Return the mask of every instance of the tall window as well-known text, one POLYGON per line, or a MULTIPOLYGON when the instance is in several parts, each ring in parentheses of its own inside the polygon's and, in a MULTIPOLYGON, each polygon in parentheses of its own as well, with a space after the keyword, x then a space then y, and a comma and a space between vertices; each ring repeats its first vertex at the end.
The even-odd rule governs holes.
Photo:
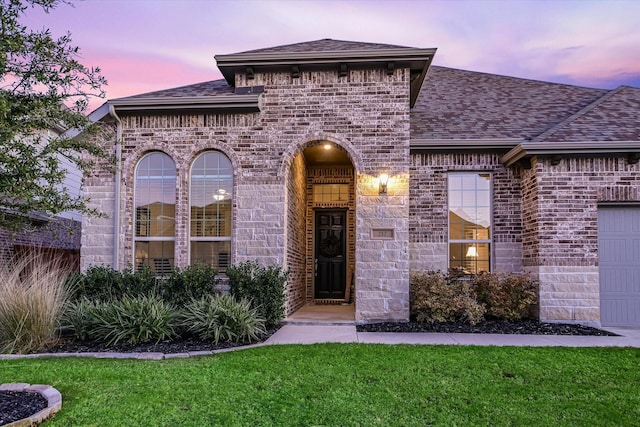
POLYGON ((134 252, 136 269, 147 265, 158 274, 166 274, 170 272, 174 264, 176 177, 176 167, 172 159, 164 153, 154 152, 143 157, 136 168, 135 181, 135 221, 134 252))
POLYGON ((225 271, 230 262, 233 188, 233 169, 230 161, 223 153, 212 151, 200 155, 194 162, 191 169, 190 220, 190 261, 192 265, 199 263, 211 266, 219 271, 225 271))
POLYGON ((449 236, 449 268, 458 269, 466 273, 477 273, 483 271, 490 271, 491 257, 491 175, 487 173, 449 173, 448 178, 449 236))

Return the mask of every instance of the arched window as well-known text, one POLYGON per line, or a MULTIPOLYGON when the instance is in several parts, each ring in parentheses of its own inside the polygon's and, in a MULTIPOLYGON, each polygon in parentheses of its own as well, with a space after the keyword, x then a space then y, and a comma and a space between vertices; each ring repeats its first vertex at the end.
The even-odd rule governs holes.
POLYGON ((137 269, 148 266, 159 275, 168 274, 174 265, 176 182, 176 167, 174 162, 168 155, 158 152, 153 152, 143 157, 137 165, 135 176, 135 195, 134 200, 135 214, 134 249, 135 265, 137 269))
POLYGON ((209 265, 220 271, 225 271, 230 262, 233 188, 233 169, 230 161, 222 152, 211 151, 203 154, 196 158, 191 169, 190 198, 190 261, 192 265, 199 263, 209 265))

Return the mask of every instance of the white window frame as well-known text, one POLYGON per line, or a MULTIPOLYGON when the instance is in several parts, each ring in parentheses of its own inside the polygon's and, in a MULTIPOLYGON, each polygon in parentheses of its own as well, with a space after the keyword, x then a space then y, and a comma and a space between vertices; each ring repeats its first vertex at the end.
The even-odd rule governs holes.
MULTIPOLYGON (((188 242, 188 261, 189 265, 192 265, 192 242, 230 242, 229 246, 230 250, 228 255, 229 257, 227 267, 233 263, 232 257, 234 224, 233 217, 234 185, 234 174, 235 172, 231 160, 224 152, 217 150, 208 150, 195 157, 190 166, 189 171, 189 200, 187 208, 188 214, 188 232, 187 236, 188 242), (216 153, 228 160, 231 167, 231 174, 229 178, 232 190, 230 196, 231 209, 230 210, 230 236, 191 236, 192 220, 192 207, 191 202, 193 198, 193 168, 198 159, 205 155, 211 153, 216 153)), ((221 269, 218 265, 217 270, 221 269)))
MULTIPOLYGON (((136 206, 138 193, 138 170, 142 162, 147 158, 153 155, 163 155, 173 163, 175 172, 174 181, 174 188, 177 184, 177 178, 178 176, 177 165, 174 159, 166 153, 159 151, 153 151, 143 155, 138 161, 134 169, 133 185, 134 189, 133 193, 133 239, 132 264, 136 270, 138 268, 136 254, 136 250, 137 242, 155 242, 159 241, 164 242, 173 242, 174 252, 172 255, 173 267, 175 267, 176 258, 175 254, 176 244, 175 231, 177 223, 175 216, 174 219, 174 232, 173 236, 165 236, 153 237, 148 235, 146 236, 138 236, 137 233, 138 228, 137 219, 138 206, 136 206)), ((174 206, 177 207, 177 190, 174 194, 174 206)), ((169 272, 163 271, 159 273, 162 275, 169 272)), ((148 223, 150 224, 150 219, 147 219, 148 223)), ((155 266, 151 268, 155 269, 155 266)))

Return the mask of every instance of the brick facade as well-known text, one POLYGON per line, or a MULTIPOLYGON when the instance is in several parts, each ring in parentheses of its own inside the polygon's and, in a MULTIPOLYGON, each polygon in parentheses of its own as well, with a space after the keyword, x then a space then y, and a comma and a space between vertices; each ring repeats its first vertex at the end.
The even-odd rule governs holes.
POLYGON ((212 149, 226 154, 233 167, 233 182, 231 264, 253 259, 265 265, 279 264, 290 271, 286 307, 287 314, 314 300, 314 209, 337 208, 347 210, 349 302, 355 303, 357 322, 409 319, 409 271, 448 269, 449 261, 448 173, 455 172, 479 172, 491 174, 491 271, 528 272, 540 281, 540 318, 547 320, 599 322, 598 231, 598 204, 609 202, 640 202, 637 128, 627 111, 640 104, 640 91, 630 87, 611 92, 435 67, 426 75, 434 50, 327 40, 216 57, 225 79, 118 100, 113 105, 121 121, 119 126, 105 113, 102 141, 115 149, 116 131, 121 131, 121 180, 116 184, 114 171, 99 170, 85 178, 85 191, 95 206, 109 218, 84 218, 82 240, 82 268, 102 263, 124 268, 133 262, 135 169, 145 154, 158 150, 170 156, 177 168, 175 215, 175 266, 189 265, 189 194, 190 168, 197 156, 212 149), (324 182, 349 185, 349 199, 331 206, 313 202, 313 186, 324 182), (350 163, 319 165, 307 161, 306 155, 316 146, 327 142, 345 153, 350 163), (388 193, 379 194, 379 176, 389 174, 388 193), (373 238, 375 229, 393 230, 393 239, 373 238), (598 151, 601 144, 613 143, 618 151, 598 151))
MULTIPOLYGON (((117 265, 121 268, 133 263, 133 213, 135 168, 141 157, 152 151, 163 151, 175 161, 177 170, 176 197, 175 265, 184 267, 188 262, 188 202, 189 168, 196 156, 207 150, 219 150, 229 157, 234 167, 232 263, 253 259, 265 264, 287 265, 293 275, 289 284, 288 312, 308 300, 307 291, 302 299, 302 285, 300 255, 306 251, 298 223, 303 202, 299 195, 306 169, 299 154, 310 145, 322 141, 330 141, 346 151, 352 160, 356 176, 354 192, 357 209, 355 216, 355 285, 358 320, 408 318, 408 232, 409 70, 399 69, 389 76, 385 70, 352 70, 344 77, 333 71, 303 72, 296 80, 288 73, 256 74, 251 81, 241 74, 237 76, 237 86, 264 86, 260 114, 192 115, 122 115, 122 167, 120 223, 117 231, 121 249, 117 265), (392 242, 371 240, 370 227, 395 228, 396 240, 392 242), (378 196, 377 178, 383 171, 391 176, 389 195, 378 196)), ((86 192, 109 218, 92 219, 86 222, 83 244, 83 269, 92 264, 112 262, 112 250, 105 250, 113 241, 114 201, 114 176, 99 175, 86 180, 86 192)))
POLYGON ((597 323, 600 319, 600 303, 598 265, 598 204, 610 202, 640 202, 640 165, 621 157, 601 157, 597 158, 565 158, 555 164, 549 159, 534 159, 531 170, 525 170, 523 182, 525 198, 525 224, 523 236, 525 251, 523 259, 524 268, 540 281, 540 317, 547 320, 587 321, 597 323))
POLYGON ((489 172, 492 177, 493 231, 493 270, 505 272, 521 272, 523 268, 522 263, 522 201, 519 170, 515 168, 507 168, 499 162, 499 154, 467 153, 451 154, 413 153, 411 158, 410 203, 410 244, 411 270, 448 270, 448 210, 447 173, 452 172, 489 172))

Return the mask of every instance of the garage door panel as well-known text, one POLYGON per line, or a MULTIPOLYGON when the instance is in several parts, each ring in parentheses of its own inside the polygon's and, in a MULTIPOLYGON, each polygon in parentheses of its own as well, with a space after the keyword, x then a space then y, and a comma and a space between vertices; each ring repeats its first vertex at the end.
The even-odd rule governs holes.
POLYGON ((640 327, 640 207, 600 207, 598 213, 598 240, 601 310, 601 323, 605 326, 623 326, 640 327))
POLYGON ((640 325, 640 302, 627 299, 610 299, 605 302, 602 307, 601 320, 601 324, 609 326, 627 326, 640 325))

